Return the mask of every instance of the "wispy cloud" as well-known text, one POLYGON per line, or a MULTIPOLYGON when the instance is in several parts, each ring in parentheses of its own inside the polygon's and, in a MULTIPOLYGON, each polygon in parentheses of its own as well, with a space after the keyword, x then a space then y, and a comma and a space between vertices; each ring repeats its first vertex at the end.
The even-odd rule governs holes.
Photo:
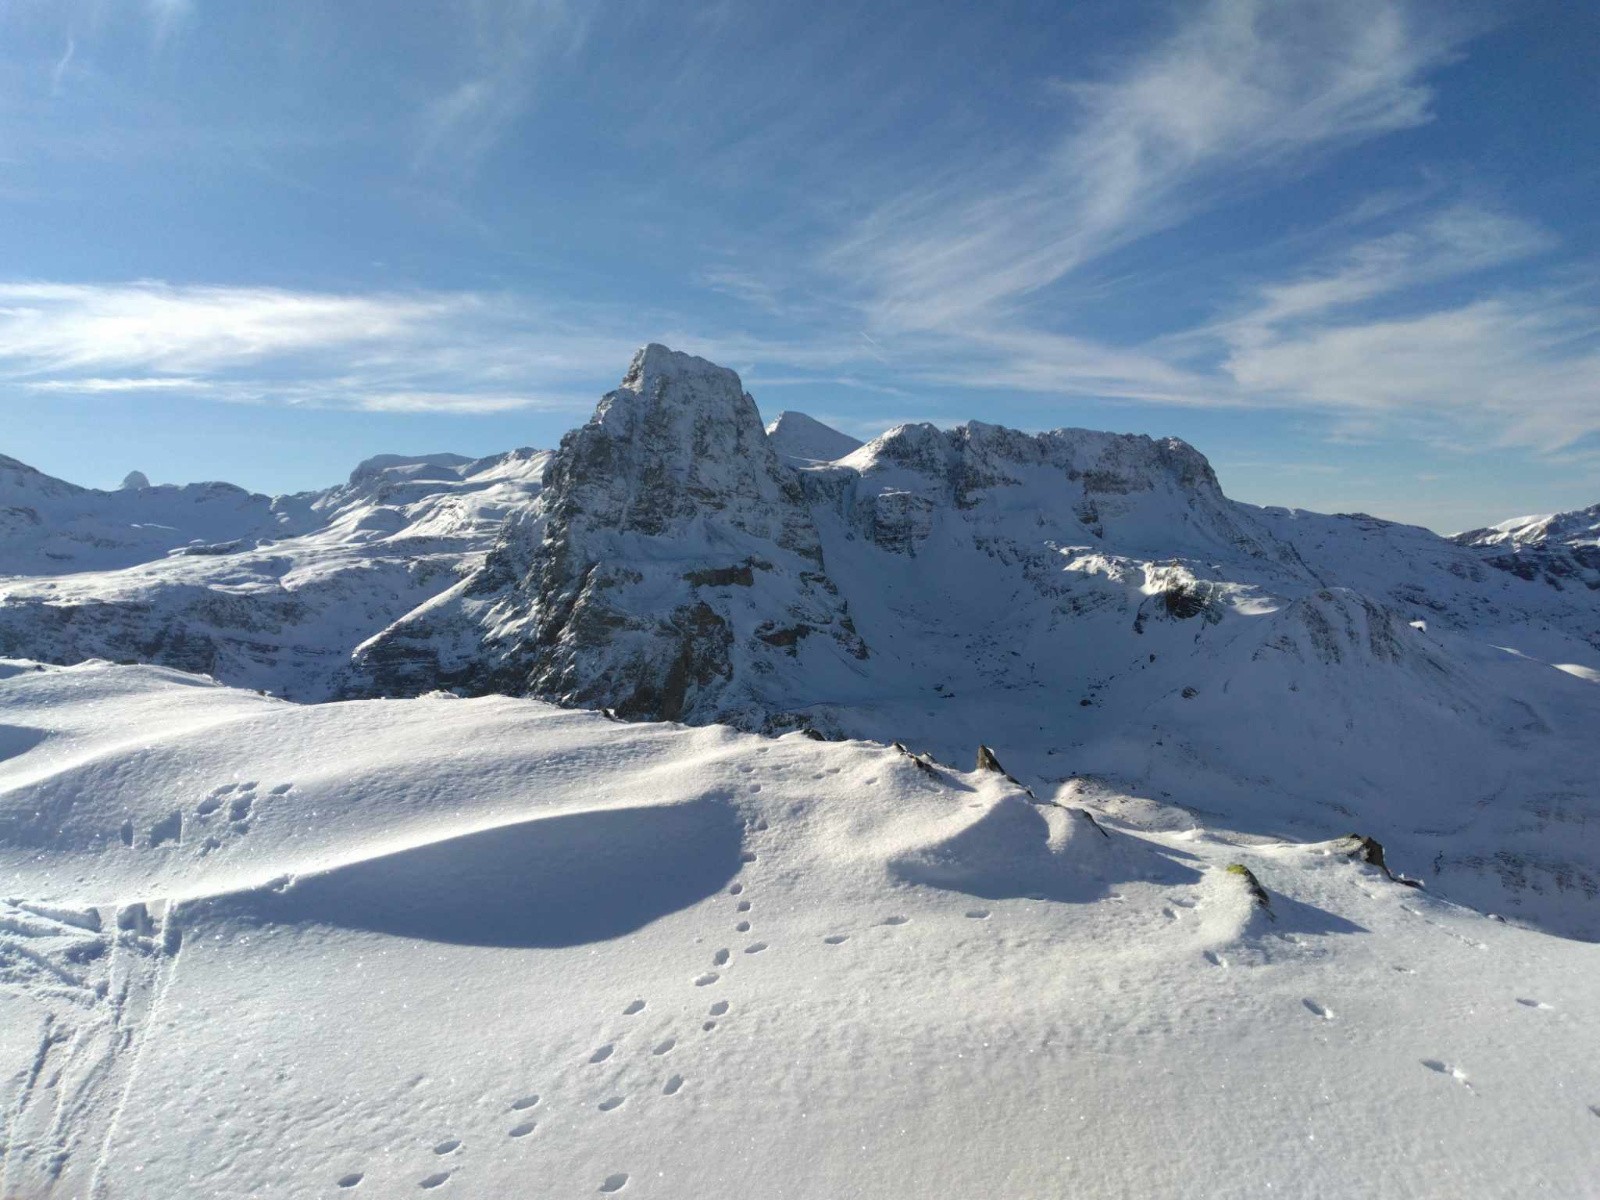
POLYGON ((1106 80, 1061 85, 1066 108, 1061 135, 1027 161, 974 162, 954 180, 900 198, 873 214, 832 252, 828 264, 857 287, 872 325, 887 330, 945 330, 1015 319, 1014 305, 1108 251, 1179 220, 1240 186, 1258 186, 1261 172, 1333 147, 1427 121, 1430 94, 1421 77, 1454 52, 1451 38, 1423 28, 1395 0, 1210 0, 1161 44, 1106 80))
POLYGON ((1303 325, 1288 331, 1267 330, 1234 347, 1223 367, 1243 391, 1263 403, 1314 408, 1343 415, 1370 429, 1403 421, 1432 442, 1484 442, 1557 450, 1600 432, 1600 309, 1570 296, 1540 292, 1512 292, 1450 308, 1408 316, 1303 325))
POLYGON ((226 402, 340 407, 400 412, 494 412, 517 408, 581 408, 593 402, 596 385, 619 372, 637 338, 596 333, 580 314, 557 318, 523 301, 472 293, 403 293, 352 295, 259 288, 186 287, 154 282, 110 285, 35 283, 0 284, 0 383, 35 395, 185 393, 226 402))
POLYGON ((426 102, 419 117, 413 170, 471 174, 533 104, 544 64, 581 46, 594 6, 575 6, 564 0, 475 0, 460 7, 459 18, 466 45, 462 75, 442 92, 426 102))
POLYGON ((1471 277, 1536 258, 1556 247, 1551 235, 1510 215, 1459 203, 1424 217, 1411 226, 1352 246, 1324 266, 1260 287, 1246 310, 1215 325, 1192 331, 1174 342, 1219 342, 1225 347, 1220 367, 1238 402, 1314 409, 1340 416, 1346 429, 1374 433, 1400 423, 1434 443, 1500 443, 1553 451, 1600 431, 1600 310, 1591 291, 1559 285, 1508 287, 1489 276, 1475 286, 1471 277), (1439 303, 1440 286, 1450 283, 1450 302, 1439 303))

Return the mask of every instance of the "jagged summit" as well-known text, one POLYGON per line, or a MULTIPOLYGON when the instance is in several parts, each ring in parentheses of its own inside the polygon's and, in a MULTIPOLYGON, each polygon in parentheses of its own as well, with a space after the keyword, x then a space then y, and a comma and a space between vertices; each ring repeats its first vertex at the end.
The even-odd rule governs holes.
POLYGON ((766 427, 766 434, 780 455, 793 465, 803 466, 821 462, 832 462, 845 457, 861 447, 862 442, 829 426, 802 412, 784 411, 766 427))

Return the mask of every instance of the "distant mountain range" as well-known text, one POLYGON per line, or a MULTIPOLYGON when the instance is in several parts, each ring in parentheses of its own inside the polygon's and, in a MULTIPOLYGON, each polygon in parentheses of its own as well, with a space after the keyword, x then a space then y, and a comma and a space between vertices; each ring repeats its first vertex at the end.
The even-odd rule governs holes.
POLYGON ((221 483, 90 492, 0 458, 0 654, 68 663, 92 657, 158 662, 306 701, 453 691, 532 695, 622 716, 902 742, 950 761, 985 742, 1024 783, 1090 793, 1101 779, 1149 800, 1151 822, 1186 810, 1240 830, 1303 841, 1359 830, 1389 844, 1392 863, 1455 898, 1572 935, 1600 939, 1600 685, 1600 509, 1521 520, 1451 538, 1362 515, 1329 516, 1229 501, 1203 455, 1181 441, 1067 429, 1034 435, 975 422, 950 430, 907 424, 864 445, 800 413, 785 413, 767 428, 734 372, 654 344, 639 352, 619 387, 553 452, 521 450, 472 462, 453 455, 371 458, 337 489, 269 499, 221 483))

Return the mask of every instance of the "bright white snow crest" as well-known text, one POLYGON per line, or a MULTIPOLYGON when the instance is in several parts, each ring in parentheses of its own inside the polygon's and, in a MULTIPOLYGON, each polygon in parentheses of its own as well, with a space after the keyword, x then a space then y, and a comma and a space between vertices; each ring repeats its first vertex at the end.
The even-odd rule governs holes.
POLYGON ((554 454, 375 456, 329 491, 271 499, 219 484, 84 490, 0 457, 0 701, 0 1197, 514 1196, 819 1197, 1587 1196, 1600 1178, 1600 554, 1592 509, 1444 538, 1369 518, 1257 509, 1225 499, 1205 459, 1186 444, 1074 430, 902 427, 864 446, 798 413, 766 428, 734 372, 652 345, 554 454))

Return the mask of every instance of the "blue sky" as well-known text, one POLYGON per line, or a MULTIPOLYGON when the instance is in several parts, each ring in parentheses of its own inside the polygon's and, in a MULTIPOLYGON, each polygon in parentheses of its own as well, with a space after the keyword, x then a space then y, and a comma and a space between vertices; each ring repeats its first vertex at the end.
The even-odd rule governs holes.
POLYGON ((1372 513, 1448 529, 1600 501, 1600 15, 1590 4, 1279 0, 858 4, 323 0, 0 0, 0 451, 76 481, 109 487, 135 467, 164 482, 220 476, 265 492, 325 486, 372 453, 552 446, 619 377, 636 345, 660 340, 738 368, 765 414, 799 408, 861 436, 909 420, 985 420, 1034 429, 1073 425, 1183 436, 1209 455, 1230 495, 1257 502, 1372 513))

